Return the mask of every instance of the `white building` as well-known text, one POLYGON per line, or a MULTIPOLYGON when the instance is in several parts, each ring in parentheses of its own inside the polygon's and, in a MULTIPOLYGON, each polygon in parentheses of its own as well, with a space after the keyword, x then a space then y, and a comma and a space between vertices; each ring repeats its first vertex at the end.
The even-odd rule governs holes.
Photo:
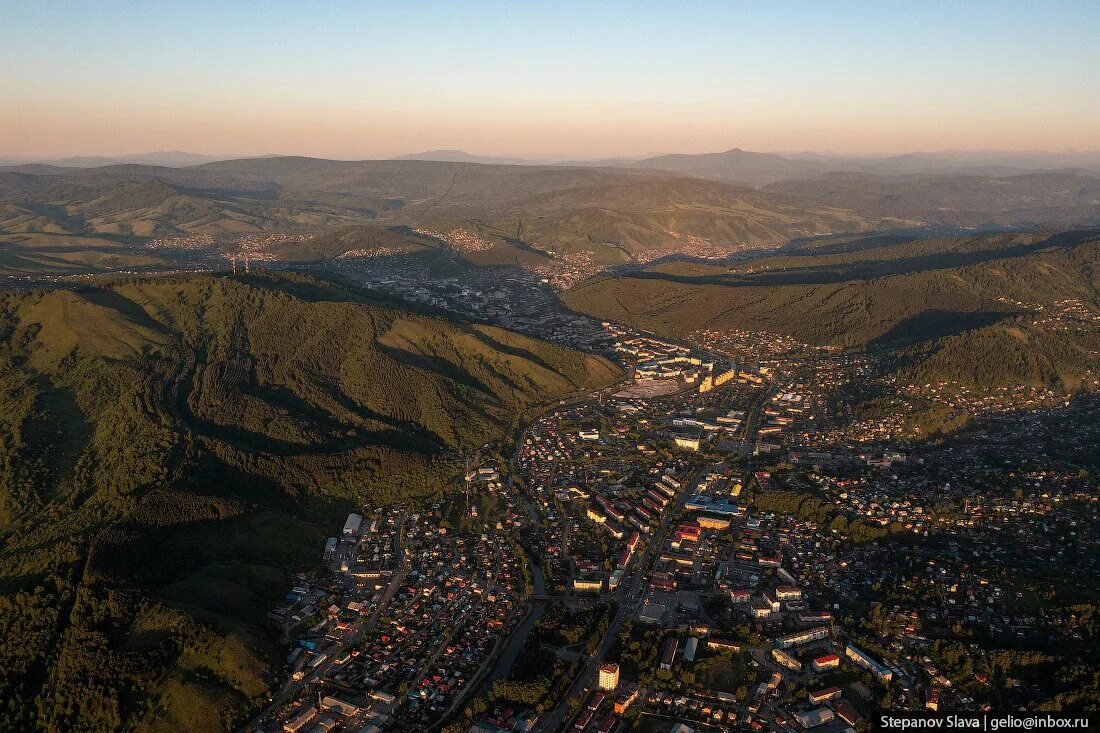
POLYGON ((354 537, 358 535, 363 518, 361 515, 352 513, 348 515, 348 516, 343 529, 343 535, 346 537, 354 537))

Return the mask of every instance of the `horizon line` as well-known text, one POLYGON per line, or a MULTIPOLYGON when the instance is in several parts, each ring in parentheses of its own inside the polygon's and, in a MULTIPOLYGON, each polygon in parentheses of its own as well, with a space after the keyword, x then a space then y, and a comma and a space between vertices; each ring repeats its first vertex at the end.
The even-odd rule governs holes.
MULTIPOLYGON (((684 156, 691 157, 739 152, 764 155, 789 156, 811 155, 856 158, 888 158, 915 155, 975 154, 998 155, 1100 155, 1100 149, 1008 148, 920 148, 897 152, 874 151, 860 152, 842 152, 812 149, 754 150, 735 146, 730 148, 697 153, 670 151, 655 151, 637 154, 617 155, 580 156, 563 153, 516 153, 476 152, 459 148, 436 148, 374 156, 315 155, 283 152, 255 153, 214 153, 175 149, 109 153, 82 153, 33 155, 0 153, 0 159, 26 164, 39 163, 43 164, 71 159, 117 159, 166 155, 186 155, 200 157, 216 158, 220 161, 272 158, 300 158, 346 162, 360 162, 393 160, 436 153, 462 154, 472 157, 508 159, 535 162, 561 162, 596 163, 607 160, 638 160, 666 156, 684 156)), ((458 161, 435 161, 440 162, 462 162, 458 161)))

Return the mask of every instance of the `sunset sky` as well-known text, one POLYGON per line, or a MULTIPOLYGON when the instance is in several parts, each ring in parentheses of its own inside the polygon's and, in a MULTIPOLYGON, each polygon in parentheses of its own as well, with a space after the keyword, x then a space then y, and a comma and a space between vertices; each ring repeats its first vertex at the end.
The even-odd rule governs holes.
POLYGON ((5 40, 0 46, 0 156, 112 155, 162 150, 241 155, 277 153, 343 158, 383 157, 437 148, 456 148, 480 154, 596 157, 729 149, 878 153, 952 149, 1100 149, 1100 6, 1099 2, 939 3, 753 2, 441 3, 183 2, 106 3, 0 0, 5 40))

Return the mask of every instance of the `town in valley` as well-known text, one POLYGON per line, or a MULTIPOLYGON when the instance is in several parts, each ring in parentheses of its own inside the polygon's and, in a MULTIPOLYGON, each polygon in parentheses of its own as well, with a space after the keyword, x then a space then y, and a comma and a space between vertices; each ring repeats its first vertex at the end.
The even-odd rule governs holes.
MULTIPOLYGON (((1096 494, 1073 457, 1096 449, 1100 426, 1081 418, 1097 408, 1097 381, 1065 411, 1061 395, 1031 388, 976 392, 958 384, 897 385, 872 358, 765 332, 700 331, 681 342, 578 316, 516 319, 525 299, 509 297, 503 311, 468 285, 454 291, 472 316, 508 319, 512 328, 550 322, 556 334, 620 362, 628 377, 619 384, 556 403, 505 440, 465 457, 466 470, 443 495, 423 504, 372 508, 351 514, 326 544, 316 570, 302 575, 269 619, 295 648, 286 658, 287 680, 249 730, 277 732, 440 730, 450 733, 765 730, 835 732, 866 727, 875 710, 991 710, 1042 698, 1044 679, 1014 677, 1013 654, 1042 655, 1022 640, 1044 639, 1040 647, 1075 644, 1085 619, 1042 611, 1041 598, 1097 578, 1096 538, 1085 530, 1100 519, 1096 494), (908 416, 930 400, 971 418, 966 435, 929 441, 908 416), (873 388, 902 407, 881 418, 851 413, 851 390, 873 388)), ((535 288, 526 291, 533 310, 553 301, 535 288)), ((405 296, 427 295, 432 285, 421 282, 405 296)))
POLYGON ((0 0, 0 621, 0 733, 870 733, 907 729, 1081 732, 1100 726, 1100 1, 870 2, 671 0, 593 2, 41 2, 0 0))

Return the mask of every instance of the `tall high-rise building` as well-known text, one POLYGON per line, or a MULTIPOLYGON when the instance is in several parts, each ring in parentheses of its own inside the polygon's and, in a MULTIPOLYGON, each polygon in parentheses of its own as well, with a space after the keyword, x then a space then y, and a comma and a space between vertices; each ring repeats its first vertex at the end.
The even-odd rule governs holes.
POLYGON ((612 691, 617 688, 619 681, 619 666, 614 663, 607 663, 599 666, 598 671, 598 689, 612 691))

